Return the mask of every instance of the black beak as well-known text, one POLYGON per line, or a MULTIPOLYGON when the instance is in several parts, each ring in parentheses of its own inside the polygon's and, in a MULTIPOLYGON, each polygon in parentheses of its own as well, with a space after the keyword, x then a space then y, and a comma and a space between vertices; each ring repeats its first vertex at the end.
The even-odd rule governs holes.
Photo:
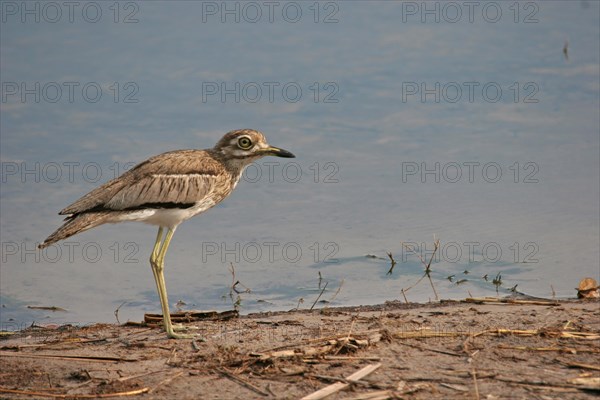
POLYGON ((295 155, 288 151, 283 149, 271 146, 263 151, 266 152, 264 153, 271 155, 284 158, 295 158, 295 155))

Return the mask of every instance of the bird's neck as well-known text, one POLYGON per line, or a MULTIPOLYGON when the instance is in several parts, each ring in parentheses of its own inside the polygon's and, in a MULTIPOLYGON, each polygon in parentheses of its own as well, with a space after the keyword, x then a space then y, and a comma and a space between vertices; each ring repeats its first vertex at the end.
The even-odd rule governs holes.
POLYGON ((230 159, 224 162, 225 166, 232 175, 237 179, 238 181, 246 167, 258 158, 244 158, 242 159, 230 159))
POLYGON ((235 182, 239 181, 244 169, 254 161, 260 157, 233 158, 228 157, 220 152, 212 149, 209 151, 213 157, 218 160, 229 173, 232 178, 235 182))

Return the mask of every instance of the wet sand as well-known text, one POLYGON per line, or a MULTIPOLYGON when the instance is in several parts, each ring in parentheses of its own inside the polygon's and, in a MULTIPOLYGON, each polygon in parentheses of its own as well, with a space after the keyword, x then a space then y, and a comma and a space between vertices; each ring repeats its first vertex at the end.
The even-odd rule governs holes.
POLYGON ((516 300, 502 302, 469 300, 424 304, 387 303, 380 305, 252 314, 238 317, 231 313, 185 324, 206 340, 169 340, 159 328, 142 324, 45 327, 35 327, 10 335, 3 335, 0 344, 0 398, 61 398, 226 399, 275 398, 280 399, 315 398, 328 393, 327 399, 519 399, 593 399, 600 393, 600 301, 538 301, 516 300))

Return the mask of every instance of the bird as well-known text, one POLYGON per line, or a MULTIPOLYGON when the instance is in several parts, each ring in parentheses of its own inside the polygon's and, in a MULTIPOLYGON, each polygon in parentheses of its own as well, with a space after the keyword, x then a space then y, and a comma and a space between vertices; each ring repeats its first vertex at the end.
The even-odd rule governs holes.
POLYGON ((170 318, 168 299, 164 276, 164 260, 175 231, 182 222, 206 211, 221 202, 235 189, 245 168, 253 162, 265 156, 274 156, 294 159, 294 154, 286 150, 269 145, 264 135, 255 129, 240 129, 228 132, 211 148, 202 150, 192 149, 170 151, 152 157, 138 164, 118 177, 107 182, 93 190, 59 212, 59 215, 66 215, 64 223, 37 247, 41 249, 74 235, 104 224, 136 221, 158 226, 157 236, 150 257, 150 264, 154 277, 162 309, 164 329, 168 338, 183 339, 194 336, 176 332, 170 318))

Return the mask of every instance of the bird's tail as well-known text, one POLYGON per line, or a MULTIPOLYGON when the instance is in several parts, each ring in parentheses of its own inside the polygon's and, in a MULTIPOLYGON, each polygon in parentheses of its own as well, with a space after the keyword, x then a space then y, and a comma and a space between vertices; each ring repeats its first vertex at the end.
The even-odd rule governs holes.
POLYGON ((56 242, 67 238, 81 232, 85 231, 102 224, 108 222, 109 213, 105 212, 90 212, 88 213, 75 214, 66 218, 64 224, 60 227, 41 243, 37 246, 40 250, 56 242))

